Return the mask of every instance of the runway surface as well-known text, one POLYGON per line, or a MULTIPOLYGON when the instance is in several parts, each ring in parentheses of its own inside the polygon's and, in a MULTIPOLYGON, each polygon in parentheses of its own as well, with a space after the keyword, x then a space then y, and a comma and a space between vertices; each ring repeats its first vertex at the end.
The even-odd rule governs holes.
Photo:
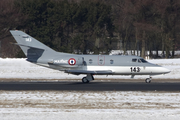
POLYGON ((0 90, 13 90, 11 91, 20 90, 48 90, 67 91, 180 91, 180 82, 172 83, 168 82, 162 83, 164 82, 156 82, 148 84, 143 82, 91 82, 87 84, 84 84, 80 82, 72 82, 74 81, 68 82, 63 81, 59 82, 0 82, 0 90))

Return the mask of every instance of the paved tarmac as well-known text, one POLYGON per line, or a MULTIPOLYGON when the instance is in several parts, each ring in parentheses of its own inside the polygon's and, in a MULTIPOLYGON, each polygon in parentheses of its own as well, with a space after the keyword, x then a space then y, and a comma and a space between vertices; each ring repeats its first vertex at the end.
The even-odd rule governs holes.
POLYGON ((180 91, 180 82, 173 83, 171 82, 153 82, 149 84, 150 83, 140 82, 91 82, 87 84, 84 84, 78 81, 79 82, 69 81, 71 82, 61 81, 59 82, 0 82, 0 90, 13 90, 11 91, 20 90, 48 90, 67 91, 180 91))

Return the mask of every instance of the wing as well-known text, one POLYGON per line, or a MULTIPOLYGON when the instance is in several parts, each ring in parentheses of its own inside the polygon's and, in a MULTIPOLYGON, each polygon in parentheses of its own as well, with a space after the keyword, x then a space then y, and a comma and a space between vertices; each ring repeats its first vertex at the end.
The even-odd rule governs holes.
POLYGON ((84 74, 88 74, 101 75, 113 74, 114 73, 110 70, 96 71, 82 70, 66 70, 65 73, 76 74, 74 75, 84 74))

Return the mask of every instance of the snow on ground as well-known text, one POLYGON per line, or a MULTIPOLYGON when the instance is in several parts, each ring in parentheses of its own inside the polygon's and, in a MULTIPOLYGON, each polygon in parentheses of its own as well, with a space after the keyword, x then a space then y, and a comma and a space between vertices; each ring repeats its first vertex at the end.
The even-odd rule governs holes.
POLYGON ((0 91, 0 118, 4 120, 10 120, 8 119, 19 120, 36 120, 34 119, 41 120, 57 119, 70 120, 93 120, 97 119, 106 120, 115 120, 119 119, 128 120, 136 120, 134 119, 143 120, 157 120, 161 119, 166 120, 179 120, 180 116, 180 93, 178 92, 173 93, 155 92, 123 92, 117 91, 95 92, 85 92, 69 91, 71 92, 63 91, 0 91))
MULTIPOLYGON (((36 65, 28 62, 24 59, 4 59, 0 58, 0 78, 21 78, 28 79, 26 78, 33 79, 79 79, 81 80, 84 75, 80 75, 78 76, 69 74, 56 70, 54 70, 36 65)), ((160 65, 167 68, 171 70, 171 73, 165 75, 161 75, 153 76, 153 78, 158 79, 179 79, 180 77, 180 59, 155 59, 153 60, 148 60, 149 62, 160 65)), ((112 75, 107 76, 105 75, 99 75, 94 77, 96 78, 109 79, 129 79, 130 77, 131 76, 126 76, 116 75, 112 76, 112 75)), ((136 79, 144 79, 149 76, 135 76, 136 79)))
MULTIPOLYGON (((119 119, 128 120, 157 120, 161 119, 166 120, 179 120, 180 116, 180 92, 139 92, 140 91, 134 92, 113 91, 97 92, 92 92, 84 91, 80 92, 74 91, 66 92, 68 91, 0 91, 0 120, 7 120, 11 119, 16 120, 41 120, 58 119, 63 120, 96 120, 115 120, 119 119)), ((28 62, 24 59, 4 59, 0 58, 0 78, 35 79, 81 79, 84 75, 77 76, 73 75, 69 75, 65 73, 55 70, 48 69, 28 62)), ((148 60, 149 62, 161 65, 171 70, 171 73, 164 75, 155 76, 154 78, 159 79, 179 79, 180 69, 180 59, 160 59, 158 60, 148 60)), ((109 79, 129 79, 131 76, 120 76, 109 76, 106 78, 106 76, 95 76, 95 78, 109 79)), ((145 79, 145 76, 136 76, 135 78, 145 79)))

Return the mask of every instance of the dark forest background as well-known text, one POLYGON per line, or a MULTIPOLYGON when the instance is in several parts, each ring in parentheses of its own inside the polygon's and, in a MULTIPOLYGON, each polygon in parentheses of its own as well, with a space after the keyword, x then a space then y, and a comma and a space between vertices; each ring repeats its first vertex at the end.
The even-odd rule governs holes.
POLYGON ((95 54, 108 54, 112 50, 123 50, 125 55, 127 50, 131 50, 132 54, 136 54, 137 50, 141 51, 139 56, 145 57, 145 51, 149 51, 151 57, 158 58, 158 51, 162 51, 162 52, 166 58, 170 57, 175 57, 175 51, 180 50, 180 0, 0 0, 0 53, 1 57, 23 57, 23 54, 18 46, 11 44, 16 42, 8 30, 22 30, 57 51, 80 54, 89 54, 93 52, 95 54), (156 51, 156 55, 152 55, 152 51, 156 51))

